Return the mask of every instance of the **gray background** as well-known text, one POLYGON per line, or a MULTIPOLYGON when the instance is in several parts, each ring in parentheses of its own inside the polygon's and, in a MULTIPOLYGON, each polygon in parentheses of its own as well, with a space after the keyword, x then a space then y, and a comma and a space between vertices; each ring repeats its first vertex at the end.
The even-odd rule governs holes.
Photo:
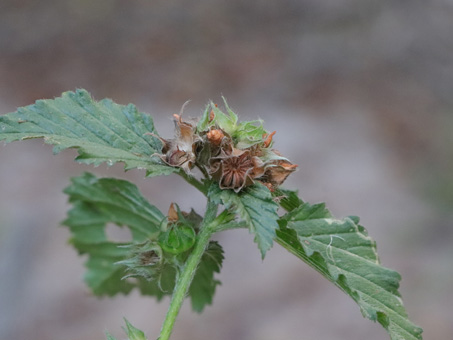
MULTIPOLYGON (((88 89, 96 99, 109 97, 122 104, 133 102, 143 111, 151 113, 162 136, 172 136, 171 117, 187 99, 193 100, 186 110, 187 116, 198 116, 209 98, 219 102, 222 93, 242 119, 264 118, 267 130, 277 130, 274 145, 300 167, 284 185, 299 189, 302 197, 309 202, 325 201, 336 216, 360 215, 371 236, 377 240, 382 263, 402 274, 401 292, 410 318, 425 329, 425 339, 452 339, 453 331, 451 316, 453 277, 452 257, 453 149, 453 58, 453 2, 448 0, 418 1, 291 0, 273 1, 91 1, 9 0, 0 2, 0 112, 6 113, 41 98, 51 98, 78 87, 88 89)), ((40 139, 0 147, 0 340, 73 340, 104 339, 103 330, 124 338, 121 328, 123 315, 153 339, 157 338, 169 299, 159 302, 133 294, 106 300, 93 297, 82 281, 84 261, 65 243, 70 233, 59 225, 69 207, 62 191, 71 177, 89 170, 99 175, 126 178, 138 184, 146 197, 164 211, 175 200, 185 209, 204 209, 203 198, 176 176, 146 180, 142 171, 123 173, 121 165, 94 168, 74 163, 75 150, 65 151, 56 157, 40 139)), ((276 245, 262 262, 252 236, 245 231, 233 231, 215 236, 225 248, 226 258, 213 304, 201 316, 191 312, 189 304, 184 305, 171 339, 268 340, 295 339, 389 339, 384 329, 363 318, 354 302, 313 270, 276 245)))

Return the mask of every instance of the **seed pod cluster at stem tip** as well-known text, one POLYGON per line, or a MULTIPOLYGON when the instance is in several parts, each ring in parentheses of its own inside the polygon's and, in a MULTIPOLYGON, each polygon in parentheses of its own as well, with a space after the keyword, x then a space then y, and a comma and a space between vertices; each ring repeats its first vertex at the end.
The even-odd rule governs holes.
POLYGON ((260 121, 237 123, 237 117, 226 104, 228 115, 222 112, 216 105, 211 103, 197 123, 183 120, 182 113, 173 115, 175 126, 175 135, 173 139, 166 140, 161 138, 163 144, 162 151, 158 156, 169 166, 180 168, 188 174, 192 174, 192 170, 195 166, 201 169, 203 173, 219 183, 220 189, 231 189, 238 193, 244 188, 253 184, 257 181, 263 184, 273 191, 284 182, 289 175, 296 170, 297 165, 293 164, 276 150, 272 148, 273 140, 276 130, 271 133, 265 131, 260 121))

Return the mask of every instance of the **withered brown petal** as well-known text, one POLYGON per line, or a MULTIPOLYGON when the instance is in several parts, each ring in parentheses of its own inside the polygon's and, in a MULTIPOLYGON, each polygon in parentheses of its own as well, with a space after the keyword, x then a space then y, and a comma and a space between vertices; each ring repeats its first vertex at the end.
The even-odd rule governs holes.
POLYGON ((185 151, 179 150, 179 148, 175 149, 177 150, 171 150, 167 153, 166 157, 166 161, 169 165, 174 166, 180 166, 184 163, 188 161, 189 157, 185 151))
POLYGON ((266 148, 271 144, 273 136, 275 135, 276 131, 273 131, 273 132, 267 135, 268 136, 263 136, 263 138, 266 138, 264 142, 263 141, 263 146, 266 148))
POLYGON ((278 186, 282 184, 291 173, 295 171, 298 165, 285 161, 278 161, 278 162, 275 166, 269 167, 266 173, 268 177, 268 181, 274 185, 278 186))
POLYGON ((168 221, 170 222, 174 222, 178 221, 179 218, 175 203, 171 203, 171 204, 168 211, 168 221))
POLYGON ((183 121, 181 116, 176 114, 173 115, 176 126, 177 131, 176 132, 177 137, 181 142, 188 143, 192 144, 194 140, 194 127, 189 123, 183 121))

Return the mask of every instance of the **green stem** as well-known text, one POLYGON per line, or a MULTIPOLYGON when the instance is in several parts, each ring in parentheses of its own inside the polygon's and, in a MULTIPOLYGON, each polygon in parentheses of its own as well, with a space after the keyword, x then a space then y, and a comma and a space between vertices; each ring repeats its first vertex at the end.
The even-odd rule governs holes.
POLYGON ((195 245, 182 270, 177 280, 167 314, 161 330, 159 340, 169 340, 175 321, 195 274, 196 269, 207 246, 213 232, 217 226, 214 220, 217 212, 217 206, 208 200, 207 208, 202 226, 195 245))
POLYGON ((210 177, 208 173, 204 167, 204 166, 197 164, 196 163, 197 168, 198 168, 205 178, 205 179, 209 179, 210 177))
POLYGON ((184 178, 187 182, 195 187, 205 195, 207 195, 208 190, 208 186, 206 185, 202 182, 198 180, 194 177, 189 175, 182 170, 181 169, 178 173, 180 176, 184 178))
POLYGON ((232 221, 227 223, 219 224, 215 230, 214 231, 215 233, 224 231, 228 230, 237 229, 244 229, 248 228, 248 223, 243 221, 241 222, 232 221))

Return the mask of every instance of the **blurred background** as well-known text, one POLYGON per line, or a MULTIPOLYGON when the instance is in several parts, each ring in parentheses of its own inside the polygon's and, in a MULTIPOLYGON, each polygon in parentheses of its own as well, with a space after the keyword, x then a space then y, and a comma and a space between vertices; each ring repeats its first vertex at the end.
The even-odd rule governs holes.
MULTIPOLYGON (((0 4, 0 113, 7 113, 41 98, 58 97, 63 91, 85 88, 97 99, 108 97, 122 104, 135 103, 141 111, 152 114, 161 135, 170 138, 173 127, 170 118, 186 100, 192 99, 184 114, 198 117, 209 99, 219 102, 222 94, 242 119, 263 118, 269 131, 277 130, 274 145, 300 167, 284 185, 299 188, 301 196, 309 202, 325 201, 336 216, 359 215, 376 243, 383 264, 402 273, 401 292, 411 320, 425 329, 424 339, 453 339, 451 308, 453 301, 452 231, 453 175, 453 1, 319 0, 244 1, 234 0, 163 1, 3 0, 0 4)), ((102 176, 126 178, 139 185, 146 198, 165 212, 173 200, 187 210, 191 205, 203 212, 204 199, 176 176, 145 180, 143 171, 134 170, 123 174, 122 165, 93 167, 73 163, 76 151, 65 151, 56 157, 40 139, 0 147, 0 340, 82 340, 103 339, 105 330, 122 339, 123 315, 152 339, 157 338, 169 302, 168 298, 159 304, 134 292, 130 296, 99 299, 92 296, 83 282, 83 261, 66 242, 70 233, 59 225, 69 207, 61 190, 69 184, 69 178, 88 170, 102 176)), ((363 318, 356 304, 319 274, 276 245, 263 261, 248 231, 239 230, 217 235, 227 253, 214 302, 200 315, 191 312, 189 304, 184 305, 171 339, 262 340, 389 339, 384 329, 363 318)))

